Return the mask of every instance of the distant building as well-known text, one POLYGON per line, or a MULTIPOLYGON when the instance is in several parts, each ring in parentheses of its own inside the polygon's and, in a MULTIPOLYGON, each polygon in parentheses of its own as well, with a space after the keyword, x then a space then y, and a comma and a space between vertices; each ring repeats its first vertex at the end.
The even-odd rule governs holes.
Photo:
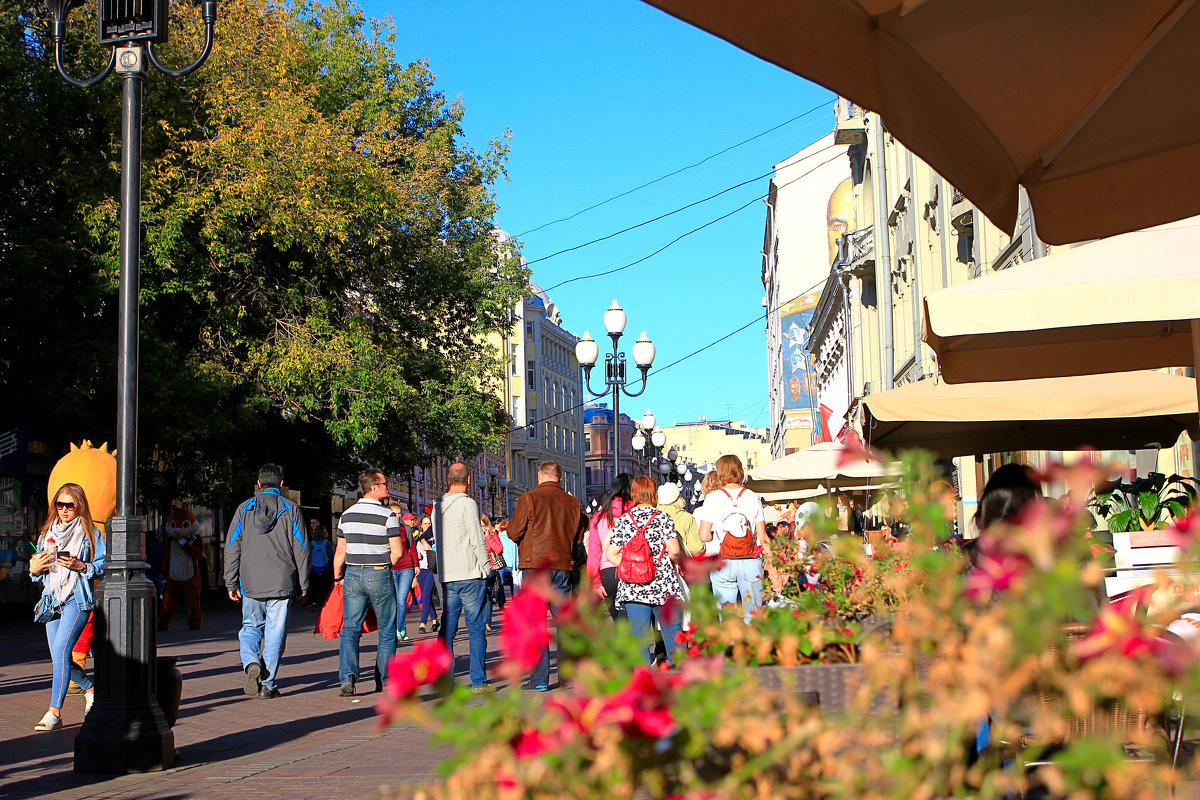
MULTIPOLYGON (((614 474, 614 438, 613 411, 605 404, 588 404, 584 414, 584 460, 586 484, 585 503, 598 498, 610 487, 614 474)), ((641 455, 635 453, 632 447, 632 438, 637 430, 637 423, 624 414, 620 415, 618 443, 620 462, 620 472, 626 472, 635 477, 646 474, 645 463, 641 455)))
POLYGON ((777 165, 769 190, 762 257, 768 372, 770 450, 775 459, 813 444, 821 413, 810 355, 806 349, 808 325, 830 267, 832 241, 854 223, 833 200, 850 178, 845 146, 838 143, 831 133, 777 165))
POLYGON ((771 453, 770 430, 765 428, 750 428, 745 421, 715 420, 701 420, 694 422, 677 422, 674 426, 662 428, 666 436, 664 450, 677 449, 677 461, 700 467, 704 471, 723 455, 737 455, 747 470, 773 460, 771 453))
POLYGON ((505 381, 506 404, 512 420, 508 445, 508 482, 504 515, 508 517, 522 493, 536 487, 538 465, 545 460, 557 460, 563 467, 562 486, 568 493, 585 503, 584 460, 584 409, 580 367, 574 354, 578 337, 563 328, 558 308, 541 288, 533 284, 533 293, 516 306, 511 335, 504 340, 508 364, 505 381))

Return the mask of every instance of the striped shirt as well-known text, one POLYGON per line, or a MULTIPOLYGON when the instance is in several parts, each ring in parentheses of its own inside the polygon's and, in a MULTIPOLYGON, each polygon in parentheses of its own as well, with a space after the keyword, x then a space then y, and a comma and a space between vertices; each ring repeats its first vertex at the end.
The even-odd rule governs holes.
POLYGON ((376 500, 368 498, 362 498, 342 514, 338 524, 337 537, 345 539, 345 563, 349 566, 391 566, 389 538, 403 536, 399 521, 393 511, 376 500))

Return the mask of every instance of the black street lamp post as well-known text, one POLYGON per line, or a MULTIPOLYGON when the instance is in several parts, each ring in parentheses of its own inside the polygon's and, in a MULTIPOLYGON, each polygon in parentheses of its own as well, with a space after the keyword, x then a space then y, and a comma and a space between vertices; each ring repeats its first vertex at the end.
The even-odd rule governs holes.
POLYGON ((505 516, 508 516, 507 503, 504 496, 508 483, 507 476, 499 476, 499 469, 494 464, 487 468, 488 481, 487 486, 487 492, 491 509, 491 516, 494 518, 496 514, 496 503, 495 499, 497 494, 501 494, 505 507, 505 516))
POLYGON ((175 762, 174 739, 156 697, 156 591, 146 576, 145 520, 135 515, 136 475, 142 97, 149 66, 175 78, 198 70, 211 52, 217 11, 217 0, 202 0, 199 4, 206 31, 203 51, 193 64, 181 69, 169 69, 158 60, 153 45, 167 41, 168 0, 98 0, 98 43, 111 49, 108 65, 89 79, 72 78, 62 61, 69 10, 82 4, 80 0, 49 0, 56 70, 71 85, 84 90, 97 85, 115 71, 122 79, 122 127, 119 301, 116 508, 106 527, 111 541, 105 578, 100 585, 96 604, 95 703, 75 740, 75 771, 85 773, 125 773, 170 768, 175 762))
MULTIPOLYGON (((625 388, 627 384, 625 354, 618 349, 618 343, 627 322, 627 316, 614 298, 611 306, 604 314, 604 325, 612 341, 612 352, 605 355, 605 381, 613 396, 613 415, 612 434, 614 467, 610 484, 620 472, 620 397, 622 392, 631 399, 645 392, 647 375, 655 356, 655 348, 644 331, 632 348, 633 359, 641 373, 642 388, 635 392, 630 392, 625 388)), ((599 347, 586 330, 583 337, 576 345, 576 357, 585 374, 585 382, 590 393, 597 395, 590 385, 590 375, 599 355, 599 347)))

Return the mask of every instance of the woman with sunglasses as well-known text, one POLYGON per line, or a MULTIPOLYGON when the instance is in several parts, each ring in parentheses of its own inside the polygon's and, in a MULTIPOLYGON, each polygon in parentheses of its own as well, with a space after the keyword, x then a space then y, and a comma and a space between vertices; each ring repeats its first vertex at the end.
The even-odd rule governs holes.
POLYGON ((62 727, 61 711, 70 680, 76 682, 84 691, 86 715, 94 703, 93 683, 71 657, 72 648, 84 627, 94 604, 92 581, 102 575, 107 555, 104 536, 93 523, 84 490, 78 484, 66 483, 58 491, 49 506, 46 521, 39 534, 38 551, 30 559, 30 578, 43 584, 43 595, 57 611, 46 626, 53 667, 50 707, 44 716, 34 727, 34 731, 51 731, 62 727))

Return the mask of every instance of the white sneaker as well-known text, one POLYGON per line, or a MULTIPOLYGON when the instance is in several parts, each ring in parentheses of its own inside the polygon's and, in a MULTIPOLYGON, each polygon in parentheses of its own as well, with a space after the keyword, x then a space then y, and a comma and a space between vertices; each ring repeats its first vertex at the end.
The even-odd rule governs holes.
POLYGON ((61 728, 63 724, 60 716, 55 715, 48 711, 45 715, 34 727, 34 731, 51 731, 61 728))
POLYGON ((89 713, 93 706, 94 702, 94 690, 92 691, 88 691, 84 693, 85 699, 85 716, 89 713))

